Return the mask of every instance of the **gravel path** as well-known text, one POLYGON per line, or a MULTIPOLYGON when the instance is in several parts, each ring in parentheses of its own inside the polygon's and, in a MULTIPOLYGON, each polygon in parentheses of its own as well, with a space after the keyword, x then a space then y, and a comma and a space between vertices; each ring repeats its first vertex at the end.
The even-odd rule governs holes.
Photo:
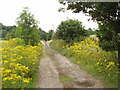
MULTIPOLYGON (((39 88, 64 88, 64 84, 60 82, 60 75, 65 75, 69 77, 74 79, 73 83, 72 81, 73 88, 104 88, 104 87, 100 82, 100 81, 95 79, 95 78, 90 75, 85 71, 81 69, 80 68, 79 66, 71 62, 65 57, 57 53, 52 49, 51 48, 48 43, 41 42, 43 43, 43 50, 46 55, 41 59, 40 64, 40 71, 39 69, 40 77, 38 87, 39 88)), ((69 81, 68 83, 70 83, 69 81)))

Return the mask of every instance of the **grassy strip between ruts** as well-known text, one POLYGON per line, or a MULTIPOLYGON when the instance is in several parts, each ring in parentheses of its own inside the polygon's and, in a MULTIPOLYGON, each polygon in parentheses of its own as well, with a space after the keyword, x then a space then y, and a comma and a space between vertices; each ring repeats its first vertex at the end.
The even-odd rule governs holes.
POLYGON ((70 60, 75 63, 79 65, 82 69, 86 71, 90 74, 94 76, 95 78, 100 79, 102 83, 103 83, 106 88, 116 88, 120 85, 118 85, 118 74, 119 74, 117 66, 118 66, 117 59, 117 53, 116 51, 108 52, 105 51, 101 49, 98 45, 98 41, 96 39, 88 38, 83 41, 77 43, 73 43, 75 44, 73 45, 68 46, 63 40, 53 40, 51 43, 51 47, 63 55, 69 58, 69 60, 70 60))
POLYGON ((74 79, 67 76, 63 74, 59 74, 61 83, 64 85, 64 88, 73 88, 74 79))

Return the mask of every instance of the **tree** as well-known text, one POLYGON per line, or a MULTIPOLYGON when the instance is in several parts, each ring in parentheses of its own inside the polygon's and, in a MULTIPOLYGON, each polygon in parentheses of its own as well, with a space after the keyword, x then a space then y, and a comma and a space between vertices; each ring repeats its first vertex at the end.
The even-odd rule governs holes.
POLYGON ((79 38, 81 36, 85 36, 86 35, 84 27, 82 26, 82 22, 81 22, 77 20, 76 20, 68 19, 70 20, 62 21, 61 23, 58 27, 56 33, 58 38, 61 39, 62 39, 69 43, 70 41, 76 39, 74 38, 79 38))
POLYGON ((16 29, 14 34, 15 36, 16 37, 24 39, 25 43, 25 44, 29 45, 27 44, 36 45, 37 45, 40 40, 40 35, 39 37, 40 33, 40 30, 38 28, 37 22, 38 23, 34 18, 34 14, 33 16, 29 11, 28 7, 25 7, 20 15, 17 19, 17 25, 18 25, 16 29))
POLYGON ((95 34, 96 29, 95 31, 93 28, 93 30, 90 28, 88 28, 89 35, 91 35, 95 34))
POLYGON ((119 31, 120 27, 120 18, 119 20, 120 14, 118 12, 118 3, 116 2, 96 2, 98 3, 91 2, 87 3, 83 2, 77 2, 75 3, 69 3, 68 5, 68 9, 74 10, 72 11, 75 13, 79 13, 81 11, 85 13, 86 15, 90 15, 92 18, 92 20, 96 20, 97 21, 99 25, 99 29, 97 33, 98 36, 100 40, 100 45, 103 49, 108 51, 109 49, 109 51, 113 50, 117 50, 118 52, 118 62, 120 65, 120 29, 119 31))
POLYGON ((15 24, 14 26, 6 26, 1 23, 0 24, 0 36, 1 34, 0 38, 4 38, 5 40, 5 36, 9 33, 14 29, 16 28, 15 24))
POLYGON ((41 30, 41 27, 40 30, 40 36, 41 40, 43 40, 47 41, 47 33, 45 31, 41 30))
POLYGON ((53 36, 54 31, 52 30, 50 30, 47 35, 47 39, 50 40, 54 37, 53 36))

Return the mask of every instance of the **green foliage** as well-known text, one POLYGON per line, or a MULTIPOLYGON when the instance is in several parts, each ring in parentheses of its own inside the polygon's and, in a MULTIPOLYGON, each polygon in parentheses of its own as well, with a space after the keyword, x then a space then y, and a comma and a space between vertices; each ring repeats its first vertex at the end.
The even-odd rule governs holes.
POLYGON ((22 46, 20 45, 24 46, 25 44, 24 40, 19 38, 13 38, 6 41, 3 41, 2 43, 2 47, 11 47, 22 46), (13 42, 14 42, 14 43, 13 44, 13 42))
POLYGON ((48 32, 47 39, 50 40, 53 38, 54 31, 52 30, 51 30, 48 32))
POLYGON ((119 31, 120 25, 120 13, 118 13, 118 2, 97 2, 95 3, 91 2, 87 3, 83 2, 77 2, 75 3, 71 3, 68 5, 68 9, 74 10, 72 11, 75 13, 80 13, 78 12, 82 11, 86 14, 90 15, 92 18, 92 20, 96 20, 99 24, 99 32, 98 30, 97 34, 100 40, 100 45, 103 49, 108 51, 109 50, 118 50, 118 61, 120 65, 120 41, 119 43, 120 39, 120 29, 119 31))
POLYGON ((40 29, 40 36, 41 40, 45 40, 46 42, 47 38, 47 33, 44 31, 40 29))
POLYGON ((39 37, 40 33, 40 30, 38 29, 37 22, 34 18, 33 14, 32 16, 31 13, 30 14, 29 10, 26 6, 20 15, 17 19, 17 22, 18 26, 14 32, 14 36, 19 38, 24 39, 26 45, 30 44, 31 45, 37 45, 40 40, 40 35, 39 37))
POLYGON ((112 51, 107 52, 103 50, 99 47, 98 40, 97 38, 91 36, 90 38, 87 38, 83 41, 76 43, 73 44, 75 45, 67 45, 69 44, 64 45, 64 44, 60 42, 62 41, 57 40, 57 43, 56 41, 52 41, 51 44, 52 48, 56 50, 63 55, 67 56, 71 61, 77 64, 83 69, 87 71, 89 73, 102 81, 102 82, 106 87, 107 88, 117 88, 118 86, 118 75, 120 72, 118 72, 117 54, 117 52, 115 51, 110 52, 112 51), (63 45, 65 46, 62 46, 63 45))
POLYGON ((117 36, 118 37, 116 32, 114 31, 114 27, 113 26, 109 26, 109 23, 105 22, 104 23, 104 24, 99 23, 99 30, 97 32, 97 36, 98 36, 100 40, 99 39, 99 44, 103 49, 108 51, 113 50, 118 50, 117 40, 117 36), (106 29, 106 27, 107 27, 107 28, 106 29), (109 35, 108 36, 108 34, 109 34, 109 35))
POLYGON ((1 28, 0 32, 0 36, 1 34, 0 38, 4 38, 7 33, 7 31, 6 30, 2 30, 1 28))
POLYGON ((61 82, 68 82, 73 81, 73 79, 67 76, 61 76, 60 78, 61 82))
POLYGON ((2 51, 2 61, 0 61, 1 65, 2 63, 2 69, 1 67, 2 73, 2 87, 5 88, 36 88, 36 81, 38 80, 38 76, 36 75, 38 71, 39 60, 42 55, 42 44, 41 46, 40 42, 38 46, 24 45, 24 40, 18 38, 14 38, 9 40, 4 40, 0 41, 2 42, 2 48, 1 46, 0 51, 2 51))
POLYGON ((116 18, 117 16, 117 7, 118 3, 116 2, 112 3, 114 2, 104 3, 106 2, 102 3, 94 3, 92 2, 88 3, 78 2, 80 3, 76 3, 72 4, 74 3, 69 4, 68 9, 74 10, 72 11, 76 13, 82 11, 85 13, 90 15, 91 17, 92 15, 92 20, 94 20, 98 21, 99 25, 99 32, 98 30, 97 34, 100 40, 100 45, 103 49, 108 50, 117 50, 115 49, 119 47, 118 46, 117 41, 118 41, 117 34, 120 33, 119 27, 120 23, 120 21, 116 18))
POLYGON ((93 2, 78 2, 74 3, 70 3, 68 6, 68 10, 69 9, 73 10, 74 13, 80 13, 78 12, 83 11, 85 13, 90 15, 91 17, 92 15, 92 19, 95 20, 99 21, 108 20, 114 20, 117 16, 117 9, 118 3, 116 2, 95 2, 97 3, 93 2))
POLYGON ((72 40, 68 43, 66 44, 70 45, 74 45, 72 44, 83 41, 88 37, 85 36, 80 36, 78 37, 73 40, 72 40))
POLYGON ((88 35, 91 35, 96 34, 96 30, 94 28, 93 31, 90 27, 88 30, 88 35))
POLYGON ((41 40, 45 40, 45 41, 50 40, 54 37, 53 36, 54 31, 52 30, 51 29, 48 33, 40 29, 40 36, 41 40))
POLYGON ((60 39, 62 39, 69 43, 70 41, 76 39, 74 38, 79 38, 81 36, 86 36, 86 33, 84 27, 83 27, 81 22, 77 20, 75 20, 69 19, 71 20, 62 21, 60 25, 58 27, 56 32, 56 36, 60 39))
POLYGON ((55 40, 51 43, 50 43, 52 48, 53 48, 58 51, 60 51, 64 48, 61 48, 65 45, 66 45, 65 41, 61 39, 62 40, 57 39, 59 40, 55 40))
POLYGON ((0 24, 0 34, 1 36, 0 37, 5 39, 5 36, 14 29, 16 28, 15 24, 14 26, 6 26, 2 24, 0 24))

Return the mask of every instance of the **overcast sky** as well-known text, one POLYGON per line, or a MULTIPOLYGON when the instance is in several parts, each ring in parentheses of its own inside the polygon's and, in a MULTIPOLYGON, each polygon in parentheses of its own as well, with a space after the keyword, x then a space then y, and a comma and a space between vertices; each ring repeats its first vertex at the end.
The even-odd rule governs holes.
POLYGON ((66 13, 60 12, 58 12, 58 10, 62 5, 57 1, 59 0, 0 0, 0 23, 3 23, 3 25, 16 25, 16 21, 15 23, 17 17, 18 17, 21 12, 23 8, 24 7, 28 6, 33 15, 34 14, 36 21, 37 19, 40 23, 39 25, 42 29, 43 30, 48 32, 50 29, 54 29, 55 32, 55 30, 62 20, 63 21, 64 21, 68 19, 77 19, 82 22, 83 22, 83 27, 84 25, 86 29, 89 28, 98 28, 98 27, 97 23, 96 23, 92 21, 87 21, 87 19, 90 18, 81 13, 76 13, 78 14, 73 13, 70 11, 64 12, 66 13))

